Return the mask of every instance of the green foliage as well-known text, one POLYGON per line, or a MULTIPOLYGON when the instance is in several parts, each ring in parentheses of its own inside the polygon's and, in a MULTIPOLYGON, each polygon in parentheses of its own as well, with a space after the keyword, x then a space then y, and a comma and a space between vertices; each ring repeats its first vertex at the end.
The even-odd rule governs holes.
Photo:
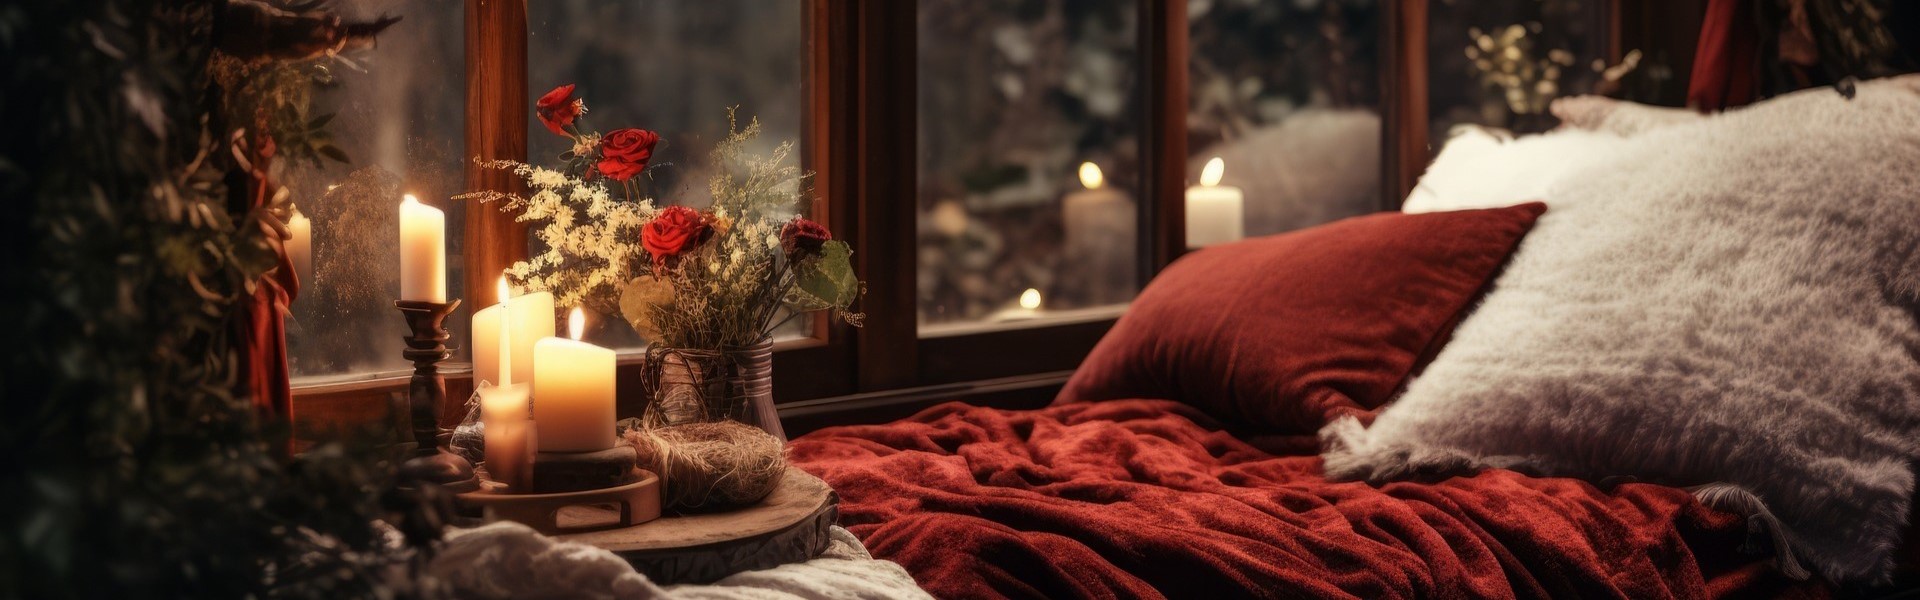
POLYGON ((844 242, 835 240, 824 243, 820 256, 800 260, 793 266, 796 276, 796 285, 788 301, 803 310, 844 309, 857 299, 860 291, 860 283, 850 264, 851 248, 844 242))
POLYGON ((12 125, 0 142, 0 189, 11 213, 0 225, 9 253, 0 270, 10 292, 0 296, 0 310, 14 319, 0 389, 9 417, 0 421, 0 488, 8 491, 0 517, 0 597, 356 597, 424 594, 406 568, 437 531, 435 513, 394 492, 387 464, 348 447, 324 447, 292 461, 280 457, 288 432, 263 430, 249 399, 236 394, 239 304, 272 263, 257 212, 244 210, 226 142, 225 114, 212 110, 221 96, 208 77, 214 14, 223 4, 209 0, 77 0, 12 4, 0 9, 0 76, 6 87, 0 105, 12 125), (381 516, 398 531, 374 523, 381 516))

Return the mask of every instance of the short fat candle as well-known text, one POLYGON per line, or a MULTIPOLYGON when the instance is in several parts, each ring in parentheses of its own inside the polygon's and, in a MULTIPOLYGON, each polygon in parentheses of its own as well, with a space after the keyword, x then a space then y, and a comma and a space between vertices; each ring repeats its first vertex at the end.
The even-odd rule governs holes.
POLYGON ((533 378, 534 416, 538 429, 539 451, 544 452, 588 452, 608 449, 615 445, 615 351, 580 341, 584 325, 584 312, 576 306, 569 319, 570 338, 550 337, 538 341, 534 348, 535 373, 533 378))
POLYGON ((1206 164, 1202 172, 1200 185, 1188 188, 1186 192, 1186 240, 1188 248, 1198 248, 1215 244, 1237 241, 1244 237, 1244 195, 1239 187, 1220 185, 1224 170, 1224 161, 1216 156, 1206 164))
POLYGON ((399 208, 400 240, 399 246, 401 290, 401 300, 446 303, 445 217, 443 211, 419 202, 415 196, 407 193, 399 208))

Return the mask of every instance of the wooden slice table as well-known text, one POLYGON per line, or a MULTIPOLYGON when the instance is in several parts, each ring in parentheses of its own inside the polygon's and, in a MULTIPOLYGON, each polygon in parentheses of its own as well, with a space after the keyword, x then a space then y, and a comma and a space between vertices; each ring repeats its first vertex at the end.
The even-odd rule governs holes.
MULTIPOLYGON (((838 521, 838 498, 825 482, 796 468, 788 468, 779 486, 757 505, 727 512, 670 514, 636 526, 559 535, 559 539, 602 547, 620 556, 658 584, 709 583, 737 572, 763 569, 812 559, 827 548, 829 528, 838 521)), ((559 512, 561 528, 586 527, 615 518, 607 508, 569 507, 559 512)))

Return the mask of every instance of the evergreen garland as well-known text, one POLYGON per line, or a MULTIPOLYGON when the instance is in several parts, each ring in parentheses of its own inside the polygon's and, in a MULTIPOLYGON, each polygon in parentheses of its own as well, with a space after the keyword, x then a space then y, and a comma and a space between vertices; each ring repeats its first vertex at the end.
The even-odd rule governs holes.
POLYGON ((217 92, 208 74, 217 19, 228 3, 215 0, 71 0, 0 5, 0 110, 9 124, 0 140, 0 196, 8 212, 0 224, 8 253, 0 263, 7 368, 0 387, 6 413, 0 420, 0 507, 0 596, 31 598, 92 597, 330 597, 434 595, 435 589, 411 574, 441 525, 433 503, 396 492, 389 465, 348 446, 325 445, 291 461, 276 456, 288 432, 263 430, 248 399, 236 396, 237 356, 229 331, 238 304, 274 263, 262 230, 229 187, 247 180, 232 163, 217 92))

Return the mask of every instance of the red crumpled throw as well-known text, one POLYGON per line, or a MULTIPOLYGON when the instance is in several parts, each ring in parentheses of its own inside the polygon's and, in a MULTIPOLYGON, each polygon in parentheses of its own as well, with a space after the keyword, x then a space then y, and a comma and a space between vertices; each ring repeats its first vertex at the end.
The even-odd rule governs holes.
MULTIPOLYGON (((1787 581, 1767 564, 1769 556, 1737 553, 1747 534, 1745 520, 1703 507, 1682 489, 1626 483, 1605 491, 1578 480, 1532 478, 1500 470, 1432 483, 1394 483, 1382 487, 1326 481, 1311 449, 1277 456, 1219 430, 1220 424, 1185 404, 1155 400, 1118 400, 1013 412, 947 403, 895 424, 828 428, 793 441, 790 456, 798 467, 826 479, 842 497, 841 522, 865 542, 876 557, 899 562, 931 593, 940 598, 1257 597, 1458 598, 1563 597, 1697 598, 1748 595, 1826 597, 1818 584, 1787 581)), ((1257 440, 1267 448, 1312 446, 1297 439, 1257 440)))

